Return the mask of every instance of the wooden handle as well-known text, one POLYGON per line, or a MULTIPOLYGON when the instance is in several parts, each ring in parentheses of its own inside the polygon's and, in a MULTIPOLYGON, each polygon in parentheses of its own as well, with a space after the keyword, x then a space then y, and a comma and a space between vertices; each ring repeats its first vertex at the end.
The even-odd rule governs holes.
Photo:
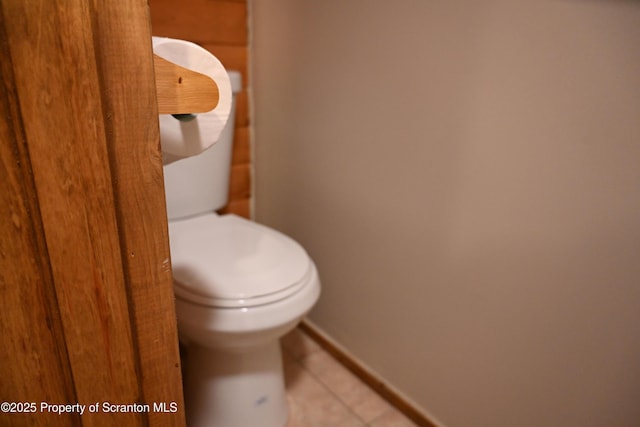
POLYGON ((218 104, 219 96, 218 87, 214 80, 205 75, 180 66, 154 54, 154 63, 158 109, 158 114, 181 114, 202 113, 212 110, 218 104))

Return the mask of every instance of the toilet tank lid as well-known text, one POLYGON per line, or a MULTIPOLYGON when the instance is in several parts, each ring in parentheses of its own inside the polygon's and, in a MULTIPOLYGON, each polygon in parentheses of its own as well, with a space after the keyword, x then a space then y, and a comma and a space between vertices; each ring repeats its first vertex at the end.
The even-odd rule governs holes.
POLYGON ((172 267, 177 295, 192 300, 228 300, 232 307, 237 301, 251 299, 269 300, 294 291, 309 273, 311 262, 307 254, 299 244, 287 236, 272 229, 234 215, 224 215, 208 214, 197 217, 169 222, 169 231, 172 267))
POLYGON ((228 75, 230 80, 232 91, 233 93, 237 93, 241 91, 242 89, 242 76, 240 72, 232 70, 227 70, 228 75))

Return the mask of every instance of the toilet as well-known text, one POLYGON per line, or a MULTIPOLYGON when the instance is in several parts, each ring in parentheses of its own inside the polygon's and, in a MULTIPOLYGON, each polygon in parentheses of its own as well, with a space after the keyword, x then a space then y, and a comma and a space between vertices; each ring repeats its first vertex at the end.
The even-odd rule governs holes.
MULTIPOLYGON (((320 293, 320 284, 315 265, 303 248, 296 242, 280 232, 232 214, 218 215, 215 211, 227 203, 235 111, 235 94, 232 113, 220 139, 215 145, 201 154, 166 165, 164 171, 171 255, 179 336, 186 348, 184 384, 187 425, 191 427, 282 427, 287 423, 288 412, 279 339, 295 327, 316 302, 320 293)), ((229 72, 234 94, 241 89, 241 78, 238 72, 229 72)))

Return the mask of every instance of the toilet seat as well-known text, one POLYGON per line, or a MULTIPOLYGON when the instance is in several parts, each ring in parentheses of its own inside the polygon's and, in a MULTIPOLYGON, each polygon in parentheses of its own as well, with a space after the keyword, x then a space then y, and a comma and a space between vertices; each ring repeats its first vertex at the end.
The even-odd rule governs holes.
POLYGON ((312 264, 308 255, 299 244, 282 233, 232 214, 219 216, 212 213, 168 223, 175 293, 178 298, 197 304, 212 307, 231 308, 248 307, 272 303, 285 298, 297 292, 309 281, 312 274, 312 264))

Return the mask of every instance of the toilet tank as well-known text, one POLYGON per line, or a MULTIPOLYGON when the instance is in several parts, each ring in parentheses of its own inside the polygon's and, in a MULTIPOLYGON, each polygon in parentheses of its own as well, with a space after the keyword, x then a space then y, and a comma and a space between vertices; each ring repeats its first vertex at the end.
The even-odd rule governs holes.
POLYGON ((242 89, 242 82, 240 73, 235 71, 229 71, 233 95, 231 110, 228 121, 218 141, 211 147, 198 155, 179 160, 164 166, 164 180, 168 219, 172 220, 214 211, 226 205, 228 198, 229 181, 234 130, 236 103, 236 94, 242 89))

